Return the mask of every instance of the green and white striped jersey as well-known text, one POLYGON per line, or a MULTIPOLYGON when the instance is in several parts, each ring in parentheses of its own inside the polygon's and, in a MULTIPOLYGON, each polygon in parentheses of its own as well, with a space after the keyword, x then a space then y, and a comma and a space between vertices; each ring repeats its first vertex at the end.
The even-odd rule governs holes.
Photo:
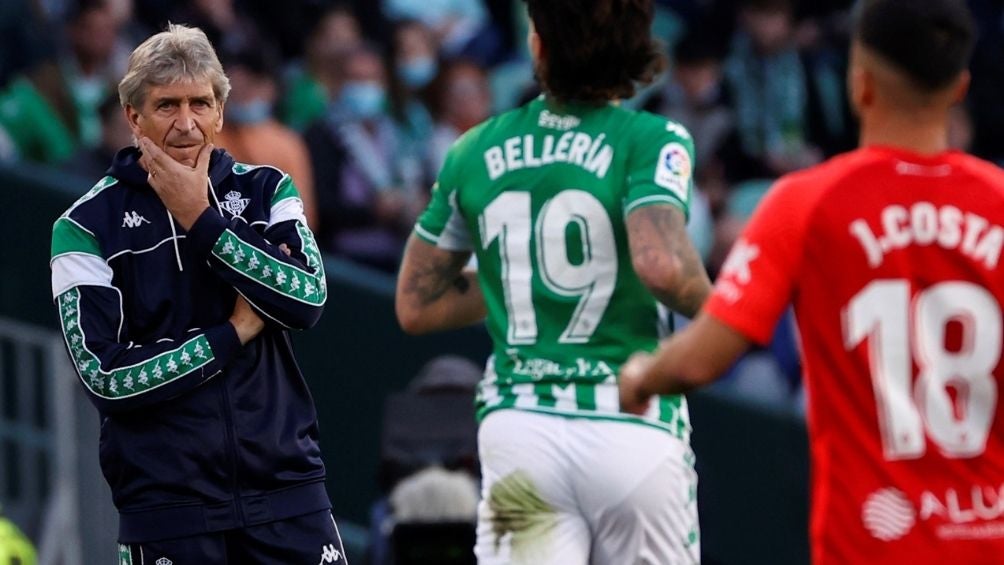
POLYGON ((655 115, 623 109, 615 105, 561 105, 542 97, 486 122, 464 135, 450 150, 433 191, 432 200, 414 229, 418 237, 445 250, 476 252, 480 283, 488 308, 487 325, 495 346, 479 391, 479 418, 495 409, 512 408, 572 416, 624 420, 658 426, 685 440, 690 433, 685 401, 681 396, 662 396, 643 419, 620 413, 616 377, 620 366, 634 350, 656 348, 662 319, 658 304, 633 271, 624 219, 635 209, 654 204, 674 204, 687 214, 692 186, 693 143, 687 131, 678 124, 655 115))

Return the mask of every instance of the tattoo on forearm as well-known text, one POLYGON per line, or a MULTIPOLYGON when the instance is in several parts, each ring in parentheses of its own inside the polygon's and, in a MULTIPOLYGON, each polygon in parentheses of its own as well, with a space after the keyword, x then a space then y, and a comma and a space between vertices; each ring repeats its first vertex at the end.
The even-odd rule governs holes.
POLYGON ((683 270, 677 295, 678 311, 688 317, 693 318, 698 312, 710 293, 710 281, 705 268, 701 259, 686 233, 685 222, 682 216, 678 216, 674 240, 674 252, 683 270))
POLYGON ((675 285, 670 289, 653 289, 657 299, 687 317, 694 317, 710 293, 710 281, 700 258, 687 236, 685 227, 686 219, 680 211, 661 206, 651 206, 632 212, 640 221, 635 229, 642 229, 652 234, 657 234, 657 238, 645 237, 639 238, 643 243, 635 250, 643 256, 649 255, 653 261, 663 260, 667 253, 680 269, 680 274, 675 285))
POLYGON ((426 306, 436 301, 453 288, 462 294, 466 293, 470 287, 470 283, 462 274, 458 274, 466 263, 468 258, 461 254, 451 254, 446 256, 440 256, 427 255, 413 256, 413 262, 410 275, 404 282, 403 289, 405 293, 413 295, 421 306, 426 306))
POLYGON ((692 253, 693 257, 684 260, 685 272, 677 295, 678 311, 688 317, 693 318, 706 300, 710 293, 710 282, 703 265, 696 253, 692 253))

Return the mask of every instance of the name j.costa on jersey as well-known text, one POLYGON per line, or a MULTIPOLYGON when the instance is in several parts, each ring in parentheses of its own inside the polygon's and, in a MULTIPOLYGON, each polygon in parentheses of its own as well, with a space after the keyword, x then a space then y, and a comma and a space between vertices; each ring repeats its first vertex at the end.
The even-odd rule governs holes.
POLYGON ((882 233, 874 232, 869 222, 860 218, 850 222, 849 231, 860 243, 872 268, 880 267, 887 253, 913 245, 938 245, 947 250, 959 250, 966 256, 990 269, 996 268, 1004 245, 1004 228, 990 223, 986 218, 950 205, 938 206, 928 202, 918 202, 907 208, 900 205, 891 205, 884 208, 879 217, 882 233))

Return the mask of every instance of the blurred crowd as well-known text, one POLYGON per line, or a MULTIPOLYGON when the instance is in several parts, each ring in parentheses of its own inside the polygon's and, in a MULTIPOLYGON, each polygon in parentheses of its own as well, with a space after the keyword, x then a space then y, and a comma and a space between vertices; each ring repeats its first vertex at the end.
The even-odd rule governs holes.
MULTIPOLYGON (((525 42, 527 22, 520 0, 2 0, 0 8, 0 162, 34 161, 97 180, 116 150, 133 142, 115 91, 131 48, 170 21, 200 26, 217 47, 234 88, 225 110, 225 128, 218 142, 241 161, 274 165, 291 174, 303 197, 309 221, 325 251, 389 272, 396 270, 405 240, 451 143, 474 124, 538 95, 525 42)), ((844 92, 851 0, 657 0, 654 33, 664 41, 669 68, 659 81, 623 104, 662 114, 682 123, 693 135, 698 156, 690 232, 713 277, 740 229, 773 179, 854 147, 857 128, 844 92)), ((953 112, 951 144, 1004 164, 1004 67, 1004 0, 969 0, 980 28, 970 97, 953 112)), ((797 403, 800 377, 790 316, 779 325, 774 346, 749 356, 722 386, 771 403, 797 403)))

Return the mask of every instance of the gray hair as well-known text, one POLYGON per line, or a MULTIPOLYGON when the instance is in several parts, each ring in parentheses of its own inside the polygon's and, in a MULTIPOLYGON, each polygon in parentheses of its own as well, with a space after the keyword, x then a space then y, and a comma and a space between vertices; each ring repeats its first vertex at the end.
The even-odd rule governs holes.
POLYGON ((479 496, 477 483, 470 475, 462 471, 449 471, 439 466, 431 466, 417 472, 403 480, 395 487, 388 497, 393 508, 393 518, 396 523, 431 522, 450 522, 475 521, 479 496))
POLYGON ((148 86, 161 86, 189 80, 196 81, 210 80, 218 103, 225 103, 230 91, 230 82, 211 43, 201 29, 177 24, 169 24, 166 30, 150 37, 135 49, 129 57, 127 72, 118 85, 119 99, 123 107, 130 105, 137 109, 143 105, 148 86))

